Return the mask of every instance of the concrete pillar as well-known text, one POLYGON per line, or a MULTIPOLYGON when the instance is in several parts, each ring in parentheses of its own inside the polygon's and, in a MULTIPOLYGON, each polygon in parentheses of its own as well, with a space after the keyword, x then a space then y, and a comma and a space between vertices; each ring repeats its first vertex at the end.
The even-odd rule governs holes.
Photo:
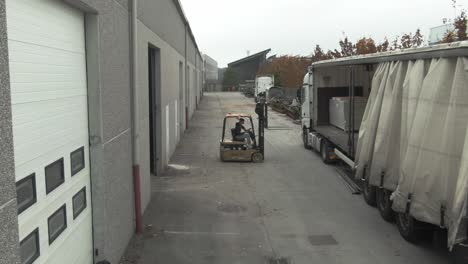
POLYGON ((0 224, 0 264, 15 264, 19 263, 19 249, 18 226, 17 208, 15 180, 12 128, 11 102, 10 91, 8 54, 5 0, 0 0, 0 224))

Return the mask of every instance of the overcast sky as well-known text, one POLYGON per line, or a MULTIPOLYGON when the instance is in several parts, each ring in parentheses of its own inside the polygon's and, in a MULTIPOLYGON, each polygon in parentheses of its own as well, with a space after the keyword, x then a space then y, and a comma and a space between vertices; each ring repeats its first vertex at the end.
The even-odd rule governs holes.
MULTIPOLYGON (((218 61, 219 67, 224 67, 228 63, 246 56, 248 50, 252 54, 269 48, 273 51, 268 55, 310 55, 316 44, 320 44, 324 50, 338 48, 338 42, 344 33, 354 42, 359 38, 365 36, 370 36, 379 42, 386 36, 390 39, 405 32, 414 31, 419 27, 422 31, 423 35, 427 36, 430 28, 442 24, 442 18, 446 17, 453 18, 455 13, 450 0, 395 0, 391 1, 373 0, 215 0, 181 0, 183 7, 201 51, 218 61)), ((458 0, 458 11, 462 8, 468 9, 468 0, 458 0)))

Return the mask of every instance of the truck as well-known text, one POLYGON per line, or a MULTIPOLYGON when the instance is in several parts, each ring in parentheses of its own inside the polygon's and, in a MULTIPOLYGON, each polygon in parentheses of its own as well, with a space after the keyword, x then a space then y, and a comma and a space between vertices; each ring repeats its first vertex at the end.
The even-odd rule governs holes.
POLYGON ((259 97, 267 98, 268 90, 272 87, 273 87, 275 83, 274 79, 274 75, 260 75, 262 76, 257 76, 255 80, 255 102, 259 102, 259 97))
MULTIPOLYGON (((421 233, 429 231, 446 234, 447 248, 465 252, 468 233, 467 201, 468 193, 468 41, 341 58, 312 63, 305 76, 301 94, 301 121, 304 148, 316 150, 326 164, 340 160, 354 171, 354 179, 361 184, 364 199, 369 205, 376 206, 383 218, 390 222, 395 221, 403 238, 415 244, 421 237, 421 233)), ((462 263, 467 263, 466 254, 462 253, 462 263)))

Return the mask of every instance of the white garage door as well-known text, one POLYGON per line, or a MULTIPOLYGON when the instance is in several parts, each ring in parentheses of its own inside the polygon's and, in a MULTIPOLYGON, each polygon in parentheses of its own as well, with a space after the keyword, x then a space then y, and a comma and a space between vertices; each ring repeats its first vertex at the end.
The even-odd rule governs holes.
POLYGON ((38 263, 56 264, 70 263, 83 264, 92 263, 92 232, 88 143, 88 123, 84 23, 84 14, 59 0, 7 0, 6 5, 13 121, 14 152, 18 202, 20 244, 22 263, 38 263))

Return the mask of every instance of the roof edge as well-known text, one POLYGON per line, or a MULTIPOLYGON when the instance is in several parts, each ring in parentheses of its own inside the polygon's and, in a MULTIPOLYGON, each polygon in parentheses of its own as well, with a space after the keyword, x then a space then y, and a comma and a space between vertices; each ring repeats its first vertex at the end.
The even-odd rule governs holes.
POLYGON ((199 56, 202 57, 202 54, 200 50, 194 35, 189 22, 186 16, 181 3, 180 0, 173 0, 173 2, 175 5, 180 14, 184 21, 184 23, 188 29, 190 36, 193 41, 196 48, 199 56))
POLYGON ((310 67, 315 68, 337 66, 378 63, 387 61, 423 59, 439 57, 454 57, 467 56, 468 52, 468 41, 462 41, 453 43, 433 45, 416 48, 411 48, 372 54, 360 55, 328 60, 320 61, 312 63, 310 67))
POLYGON ((269 54, 267 53, 271 52, 271 48, 264 50, 254 54, 240 59, 230 63, 228 63, 228 67, 232 65, 234 65, 242 62, 253 58, 259 56, 263 54, 269 54))

